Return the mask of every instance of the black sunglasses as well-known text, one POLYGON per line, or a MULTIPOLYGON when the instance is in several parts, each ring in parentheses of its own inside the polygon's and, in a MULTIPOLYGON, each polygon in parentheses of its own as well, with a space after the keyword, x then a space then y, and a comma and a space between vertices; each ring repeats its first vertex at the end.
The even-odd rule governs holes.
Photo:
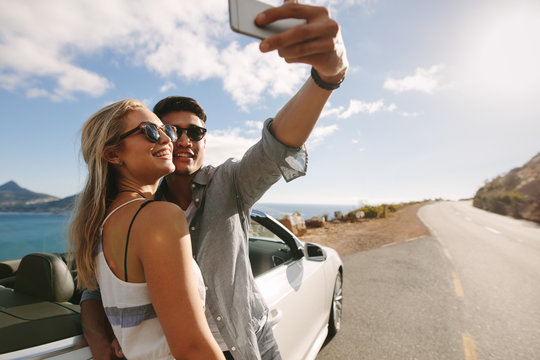
POLYGON ((186 128, 183 128, 175 125, 171 125, 175 128, 178 135, 178 138, 181 137, 183 131, 187 131, 186 132, 187 135, 190 140, 195 142, 199 141, 204 137, 207 130, 208 129, 204 128, 194 125, 190 125, 186 128))
POLYGON ((141 122, 137 127, 125 133, 120 136, 120 140, 121 140, 140 130, 146 135, 147 139, 153 143, 157 143, 161 138, 160 130, 164 132, 168 136, 172 142, 176 141, 178 137, 176 130, 174 126, 168 125, 157 126, 156 124, 149 122, 141 122))

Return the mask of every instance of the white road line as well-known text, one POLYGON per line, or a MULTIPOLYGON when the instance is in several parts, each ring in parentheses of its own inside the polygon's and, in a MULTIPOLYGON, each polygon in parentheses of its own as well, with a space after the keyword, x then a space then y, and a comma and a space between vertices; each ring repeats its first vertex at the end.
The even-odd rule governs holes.
POLYGON ((500 232, 499 231, 489 227, 485 226, 485 229, 496 234, 500 234, 500 232))

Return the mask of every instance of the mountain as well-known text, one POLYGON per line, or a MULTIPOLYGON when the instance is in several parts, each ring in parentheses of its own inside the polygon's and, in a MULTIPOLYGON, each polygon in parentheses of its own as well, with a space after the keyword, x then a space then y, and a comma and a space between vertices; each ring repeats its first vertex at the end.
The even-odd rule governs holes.
POLYGON ((24 205, 13 206, 5 208, 0 208, 0 212, 7 212, 30 213, 45 213, 66 214, 70 213, 74 207, 76 196, 77 195, 73 195, 65 198, 53 201, 42 203, 36 203, 24 205))
POLYGON ((473 200, 473 206, 500 214, 512 216, 516 218, 530 220, 540 223, 540 152, 528 162, 520 168, 516 168, 503 175, 499 176, 488 182, 478 190, 473 200))
POLYGON ((0 186, 0 208, 15 206, 28 205, 50 202, 59 199, 57 197, 51 196, 46 194, 36 193, 21 187, 13 181, 10 181, 0 186))
POLYGON ((36 213, 56 213, 65 214, 70 213, 74 206, 76 195, 70 196, 62 199, 46 194, 36 193, 21 187, 13 181, 10 181, 0 186, 0 212, 13 212, 36 213))

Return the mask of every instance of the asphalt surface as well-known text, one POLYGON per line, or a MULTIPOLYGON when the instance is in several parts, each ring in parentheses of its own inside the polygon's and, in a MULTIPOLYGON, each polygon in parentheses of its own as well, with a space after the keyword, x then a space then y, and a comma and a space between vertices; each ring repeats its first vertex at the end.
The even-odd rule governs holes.
POLYGON ((418 215, 431 230, 430 236, 350 255, 344 257, 344 303, 342 329, 321 351, 316 360, 335 359, 436 359, 466 360, 489 359, 540 359, 540 227, 533 223, 512 219, 473 208, 470 202, 441 202, 421 207, 418 215))

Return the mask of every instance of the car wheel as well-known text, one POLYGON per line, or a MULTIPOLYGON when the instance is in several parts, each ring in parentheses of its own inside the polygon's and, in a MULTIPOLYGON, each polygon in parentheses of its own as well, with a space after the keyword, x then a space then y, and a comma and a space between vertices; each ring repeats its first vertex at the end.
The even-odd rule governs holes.
POLYGON ((342 281, 342 273, 338 272, 335 283, 333 296, 330 315, 328 333, 329 337, 333 337, 340 329, 341 325, 342 313, 343 298, 342 281))

